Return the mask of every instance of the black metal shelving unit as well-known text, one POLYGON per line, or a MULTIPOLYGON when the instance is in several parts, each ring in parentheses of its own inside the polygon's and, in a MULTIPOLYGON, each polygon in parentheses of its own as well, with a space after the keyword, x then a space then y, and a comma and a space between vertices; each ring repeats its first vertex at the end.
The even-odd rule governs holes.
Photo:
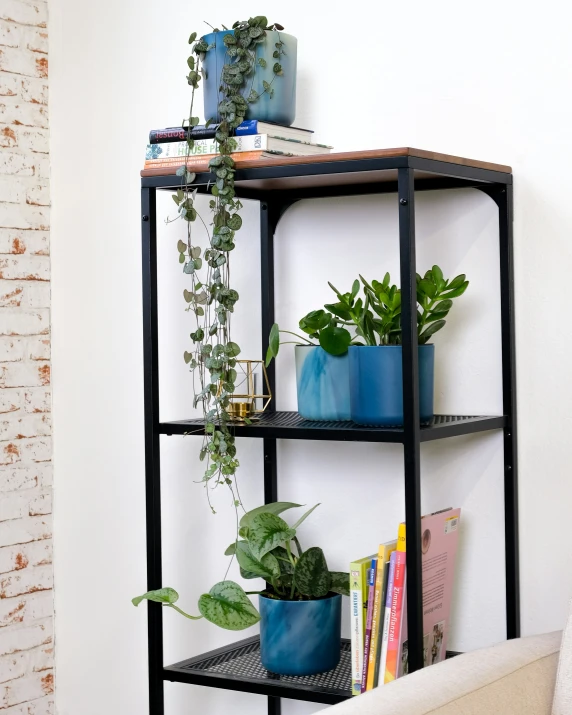
MULTIPOLYGON (((514 311, 512 249, 512 175, 508 168, 404 149, 366 153, 356 158, 349 155, 281 164, 273 160, 262 166, 239 168, 234 179, 237 196, 260 201, 262 336, 264 353, 274 316, 274 264, 273 239, 277 224, 284 211, 298 200, 324 197, 395 192, 399 216, 400 268, 402 295, 404 428, 367 428, 350 423, 305 421, 296 413, 271 410, 254 424, 236 426, 236 436, 262 439, 264 458, 264 501, 278 500, 276 439, 293 439, 386 442, 403 443, 406 521, 408 526, 407 570, 408 574, 407 604, 410 672, 422 667, 421 499, 420 446, 422 442, 499 429, 504 432, 504 487, 506 604, 507 638, 518 637, 520 632, 514 311), (503 414, 494 416, 436 416, 430 425, 420 426, 419 415, 416 312, 415 192, 469 187, 481 190, 492 198, 498 208, 499 223, 502 359, 503 414)), ((162 607, 149 602, 148 631, 150 715, 164 715, 163 685, 166 680, 268 695, 268 715, 280 715, 280 697, 332 704, 351 697, 347 642, 343 642, 340 666, 329 674, 300 678, 277 676, 262 669, 258 657, 257 636, 167 667, 163 663, 162 607)), ((160 435, 200 434, 200 420, 160 422, 158 369, 156 191, 179 189, 180 181, 176 176, 155 176, 142 178, 142 223, 146 485, 147 507, 147 565, 149 590, 162 587, 161 547, 160 435)), ((196 183, 199 192, 206 192, 213 176, 208 173, 197 174, 196 183)), ((272 393, 276 395, 274 365, 268 370, 272 393)))

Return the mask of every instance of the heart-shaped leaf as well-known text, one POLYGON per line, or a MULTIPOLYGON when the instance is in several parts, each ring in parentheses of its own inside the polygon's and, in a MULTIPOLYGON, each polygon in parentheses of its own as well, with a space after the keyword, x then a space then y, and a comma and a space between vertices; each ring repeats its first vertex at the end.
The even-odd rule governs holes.
POLYGON ((350 595, 349 582, 349 573, 339 572, 330 572, 331 582, 330 587, 330 591, 343 595, 348 596, 350 595))
POLYGON ((289 509, 303 506, 299 504, 288 502, 275 502, 266 504, 256 508, 244 514, 241 519, 239 526, 248 528, 249 525, 258 514, 265 513, 269 513, 277 515, 289 509))
POLYGON ((319 337, 319 342, 322 348, 331 355, 338 356, 342 355, 346 353, 351 342, 351 334, 344 328, 330 326, 321 331, 319 337))
POLYGON ((200 596, 199 601, 199 611, 206 619, 218 626, 230 630, 242 630, 255 624, 260 620, 260 616, 241 587, 233 581, 223 581, 214 585, 208 593, 200 596))
POLYGON ((331 587, 331 577, 323 551, 317 547, 312 547, 303 553, 296 563, 294 571, 294 579, 299 592, 305 596, 320 597, 326 596, 329 592, 331 587))
POLYGON ((252 554, 247 542, 243 541, 239 541, 236 546, 236 556, 241 569, 251 574, 270 580, 280 577, 280 570, 277 559, 270 553, 265 554, 261 560, 256 559, 252 554))
POLYGON ((143 600, 147 600, 165 604, 173 604, 178 600, 179 596, 177 592, 174 589, 167 587, 161 589, 150 591, 142 595, 132 599, 133 605, 138 606, 143 600))
POLYGON ((292 539, 295 535, 295 530, 290 528, 286 522, 279 517, 272 513, 265 512, 257 515, 253 518, 248 530, 248 541, 251 552, 256 559, 261 560, 263 556, 284 542, 292 539))

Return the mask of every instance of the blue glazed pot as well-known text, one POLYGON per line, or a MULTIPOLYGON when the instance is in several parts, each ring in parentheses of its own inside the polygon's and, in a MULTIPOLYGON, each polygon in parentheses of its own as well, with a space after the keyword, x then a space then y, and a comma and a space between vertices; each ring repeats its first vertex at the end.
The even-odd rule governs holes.
POLYGON ((298 412, 304 419, 313 420, 350 421, 349 357, 347 353, 342 356, 332 356, 319 346, 312 346, 296 345, 295 352, 297 386, 298 412))
POLYGON ((300 676, 325 672, 336 667, 340 659, 341 623, 341 595, 332 594, 326 598, 312 601, 282 601, 259 596, 259 609, 261 618, 260 645, 261 662, 266 669, 276 674, 300 676))
MULTIPOLYGON (((403 426, 402 353, 402 346, 349 346, 351 419, 358 424, 376 426, 403 426)), ((420 422, 428 422, 433 418, 434 380, 434 345, 418 345, 419 385, 420 422)))
MULTIPOLYGON (((256 45, 256 70, 254 76, 249 76, 248 81, 241 93, 247 98, 252 88, 260 95, 259 99, 248 106, 246 118, 272 122, 287 126, 291 125, 295 119, 296 109, 297 38, 283 32, 267 31, 265 41, 256 45), (275 50, 275 44, 279 41, 284 43, 283 49, 284 53, 278 61, 271 56, 275 50), (279 61, 283 69, 283 75, 274 77, 273 66, 279 61), (273 96, 264 91, 263 82, 272 83, 273 96), (260 58, 266 59, 266 68, 262 67, 257 63, 260 58)), ((215 44, 206 54, 203 65, 206 75, 203 86, 204 94, 204 108, 205 120, 218 118, 218 93, 222 67, 231 60, 226 54, 226 48, 223 41, 224 36, 234 31, 222 31, 217 33, 209 33, 202 38, 208 45, 215 44)))

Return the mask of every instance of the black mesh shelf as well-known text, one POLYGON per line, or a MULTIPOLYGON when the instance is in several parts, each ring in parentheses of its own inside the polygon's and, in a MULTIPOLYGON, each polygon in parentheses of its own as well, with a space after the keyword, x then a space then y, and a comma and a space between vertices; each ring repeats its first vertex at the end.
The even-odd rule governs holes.
POLYGON ((271 673, 264 669, 260 661, 260 652, 259 637, 255 636, 165 668, 163 672, 165 680, 243 691, 272 696, 289 698, 327 704, 335 704, 351 697, 351 679, 350 642, 344 639, 341 645, 340 663, 335 669, 322 674, 310 676, 282 676, 271 673))
MULTIPOLYGON (((250 425, 237 423, 235 427, 237 437, 297 439, 350 441, 391 442, 403 443, 404 432, 400 427, 370 427, 358 425, 352 422, 316 421, 305 420, 296 412, 271 412, 264 414, 250 425)), ((502 428, 505 424, 505 418, 501 416, 436 415, 430 423, 421 427, 421 442, 502 428)), ((202 420, 184 420, 160 423, 159 433, 170 435, 203 434, 202 420)))

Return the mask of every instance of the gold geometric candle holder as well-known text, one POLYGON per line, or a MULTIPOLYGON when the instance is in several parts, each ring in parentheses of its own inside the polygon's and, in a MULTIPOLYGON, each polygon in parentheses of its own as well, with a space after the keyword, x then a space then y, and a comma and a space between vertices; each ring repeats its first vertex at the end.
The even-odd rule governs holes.
POLYGON ((235 388, 236 392, 231 395, 227 411, 232 421, 242 421, 256 419, 266 410, 272 398, 268 377, 264 361, 260 360, 237 360, 235 368, 237 372, 237 377, 235 381, 235 388), (262 381, 263 385, 262 393, 257 392, 256 383, 258 379, 262 381), (257 407, 256 400, 262 400, 262 407, 257 407))

